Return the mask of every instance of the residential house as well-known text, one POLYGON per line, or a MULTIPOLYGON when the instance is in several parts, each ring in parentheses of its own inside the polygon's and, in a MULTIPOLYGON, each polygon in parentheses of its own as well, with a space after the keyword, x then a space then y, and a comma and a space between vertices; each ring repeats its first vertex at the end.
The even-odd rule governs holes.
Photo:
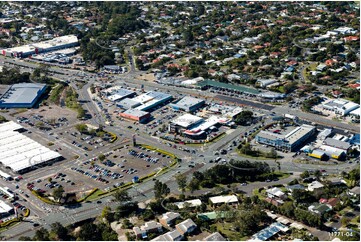
POLYGON ((309 185, 308 183, 308 187, 307 190, 313 192, 311 191, 322 190, 324 186, 324 185, 318 181, 315 181, 311 182, 309 185))
POLYGON ((357 186, 353 188, 348 191, 348 194, 351 196, 359 196, 360 194, 360 188, 361 187, 357 186))
POLYGON ((202 203, 200 199, 195 199, 193 200, 189 200, 182 202, 175 202, 174 204, 180 209, 184 208, 184 206, 192 207, 196 207, 201 205, 202 203))
POLYGON ((266 191, 268 197, 271 198, 280 199, 282 200, 287 198, 287 197, 284 192, 282 192, 279 188, 275 187, 268 189, 266 191))
POLYGON ((340 199, 338 198, 331 198, 326 202, 326 206, 327 205, 333 209, 340 201, 340 199))
POLYGON ((223 195, 219 196, 211 197, 209 198, 212 204, 212 205, 227 204, 236 204, 238 203, 238 199, 237 196, 233 195, 223 195))
POLYGON ((138 239, 141 238, 147 238, 147 233, 153 232, 151 233, 163 232, 163 228, 161 224, 155 221, 148 221, 150 222, 146 222, 143 226, 139 227, 141 228, 137 227, 133 227, 133 231, 138 239))
POLYGON ((281 200, 279 199, 270 198, 268 197, 264 199, 266 200, 265 201, 274 205, 277 206, 277 207, 282 205, 283 204, 285 203, 281 200))
POLYGON ((227 239, 222 236, 219 232, 215 232, 211 234, 204 238, 202 241, 227 241, 227 239))
POLYGON ((164 213, 159 219, 159 221, 163 226, 167 227, 165 226, 173 226, 175 222, 176 219, 181 217, 179 213, 171 212, 166 212, 168 213, 164 213))
POLYGON ((170 231, 153 239, 152 241, 179 241, 183 240, 184 237, 183 236, 178 230, 172 230, 174 231, 170 231))
POLYGON ((326 204, 320 204, 316 203, 308 207, 308 210, 314 213, 322 215, 323 214, 333 209, 330 206, 326 204))
POLYGON ((346 186, 346 181, 340 178, 335 177, 333 178, 329 178, 328 180, 330 184, 330 185, 335 186, 346 186))
POLYGON ((188 219, 180 223, 175 226, 178 231, 183 235, 185 234, 189 234, 193 232, 197 227, 197 226, 193 221, 192 219, 188 219))
POLYGON ((286 189, 292 193, 294 190, 305 190, 305 186, 304 186, 301 184, 296 184, 294 185, 286 186, 286 189))

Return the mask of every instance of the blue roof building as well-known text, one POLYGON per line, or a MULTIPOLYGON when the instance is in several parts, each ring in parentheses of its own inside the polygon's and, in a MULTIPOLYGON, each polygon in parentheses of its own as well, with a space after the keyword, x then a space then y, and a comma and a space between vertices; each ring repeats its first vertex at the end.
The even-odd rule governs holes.
POLYGON ((0 98, 0 108, 32 108, 37 102, 42 95, 46 90, 46 84, 30 83, 18 83, 20 84, 15 84, 10 87, 0 98))

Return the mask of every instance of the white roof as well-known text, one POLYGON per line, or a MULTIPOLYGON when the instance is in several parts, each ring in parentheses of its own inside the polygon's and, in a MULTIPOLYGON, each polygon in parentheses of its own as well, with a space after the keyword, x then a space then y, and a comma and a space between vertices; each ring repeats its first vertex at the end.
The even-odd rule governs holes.
POLYGON ((22 126, 12 121, 0 124, 0 154, 1 152, 0 162, 4 167, 9 167, 16 172, 45 162, 62 156, 58 152, 53 151, 37 142, 22 134, 14 130, 22 128, 22 126))
POLYGON ((210 200, 213 204, 222 203, 231 203, 238 202, 238 198, 234 195, 226 195, 228 196, 221 195, 223 196, 219 196, 211 197, 210 200))
POLYGON ((177 202, 173 203, 177 206, 178 206, 178 208, 182 209, 184 206, 186 202, 189 206, 189 207, 193 207, 200 206, 202 203, 200 199, 195 199, 193 200, 189 200, 182 202, 177 202))
POLYGON ((4 202, 5 201, 0 200, 0 213, 6 213, 10 212, 13 208, 14 207, 10 206, 4 202))
POLYGON ((360 116, 361 111, 360 113, 360 107, 358 107, 358 108, 350 112, 350 114, 356 115, 360 116))
POLYGON ((197 78, 186 80, 181 82, 181 84, 186 85, 193 85, 198 83, 199 82, 204 80, 204 78, 202 77, 197 77, 197 78))
POLYGON ((204 122, 203 122, 195 127, 192 128, 191 131, 195 131, 199 130, 200 131, 204 131, 217 124, 222 118, 215 116, 211 116, 204 122))
POLYGON ((17 52, 21 52, 26 53, 35 51, 35 48, 42 49, 47 49, 52 48, 56 46, 60 47, 64 45, 76 43, 78 42, 78 40, 77 36, 73 35, 65 35, 67 36, 63 36, 37 43, 26 45, 21 46, 7 49, 5 49, 6 52, 10 52, 14 53, 17 52))
POLYGON ((268 193, 275 196, 280 197, 284 195, 285 195, 279 188, 275 187, 271 188, 265 191, 268 193))
POLYGON ((308 184, 308 189, 309 191, 313 191, 315 189, 324 187, 325 186, 321 183, 317 181, 313 181, 312 183, 308 184))
POLYGON ((172 121, 172 123, 180 126, 185 128, 190 126, 190 125, 194 124, 203 120, 203 118, 193 115, 189 114, 185 114, 181 116, 172 121))
POLYGON ((11 177, 10 175, 0 170, 0 176, 6 179, 7 179, 11 177))
POLYGON ((225 117, 228 118, 232 118, 243 111, 243 108, 241 107, 237 107, 224 114, 225 117))

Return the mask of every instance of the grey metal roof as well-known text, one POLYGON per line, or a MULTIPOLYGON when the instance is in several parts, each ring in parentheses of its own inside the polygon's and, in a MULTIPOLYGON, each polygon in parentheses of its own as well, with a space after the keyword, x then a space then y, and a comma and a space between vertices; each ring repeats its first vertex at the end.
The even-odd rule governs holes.
POLYGON ((187 108, 198 104, 204 102, 204 100, 196 98, 190 97, 191 96, 187 96, 183 98, 173 105, 175 106, 183 108, 187 108))
POLYGON ((135 116, 140 117, 145 115, 149 113, 147 112, 135 109, 129 109, 124 112, 122 113, 135 116))
POLYGON ((47 86, 45 84, 29 83, 18 83, 20 84, 15 84, 10 87, 7 91, 0 99, 0 104, 23 103, 29 104, 33 102, 36 98, 41 90, 47 86))
POLYGON ((326 138, 324 142, 324 144, 328 145, 329 146, 334 147, 345 150, 349 149, 351 145, 350 144, 350 143, 343 141, 331 138, 326 138))
POLYGON ((226 241, 226 240, 219 232, 215 232, 204 238, 204 241, 226 241))

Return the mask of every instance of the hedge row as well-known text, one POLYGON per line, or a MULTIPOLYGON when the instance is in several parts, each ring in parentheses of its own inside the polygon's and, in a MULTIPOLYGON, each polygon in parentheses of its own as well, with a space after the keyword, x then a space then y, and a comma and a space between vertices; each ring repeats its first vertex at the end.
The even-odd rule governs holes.
POLYGON ((44 197, 39 194, 34 190, 30 191, 38 198, 42 201, 48 204, 55 205, 60 205, 60 204, 54 201, 49 199, 46 197, 44 197))
POLYGON ((117 139, 117 135, 111 132, 107 132, 109 131, 106 132, 113 138, 110 140, 110 143, 112 143, 116 141, 117 139))
POLYGON ((28 217, 30 215, 30 211, 27 207, 25 210, 24 216, 23 214, 24 217, 28 217))
POLYGON ((91 192, 84 197, 76 201, 79 203, 83 202, 84 201, 93 194, 100 189, 96 188, 94 188, 91 192))
POLYGON ((208 143, 212 142, 219 137, 225 134, 225 132, 222 132, 218 134, 207 141, 202 142, 200 141, 183 141, 179 139, 173 139, 163 136, 159 138, 169 141, 170 141, 177 144, 181 143, 188 144, 201 144, 208 143))
POLYGON ((15 218, 13 219, 12 219, 0 224, 0 228, 6 227, 15 222, 20 222, 21 220, 21 218, 15 218))

